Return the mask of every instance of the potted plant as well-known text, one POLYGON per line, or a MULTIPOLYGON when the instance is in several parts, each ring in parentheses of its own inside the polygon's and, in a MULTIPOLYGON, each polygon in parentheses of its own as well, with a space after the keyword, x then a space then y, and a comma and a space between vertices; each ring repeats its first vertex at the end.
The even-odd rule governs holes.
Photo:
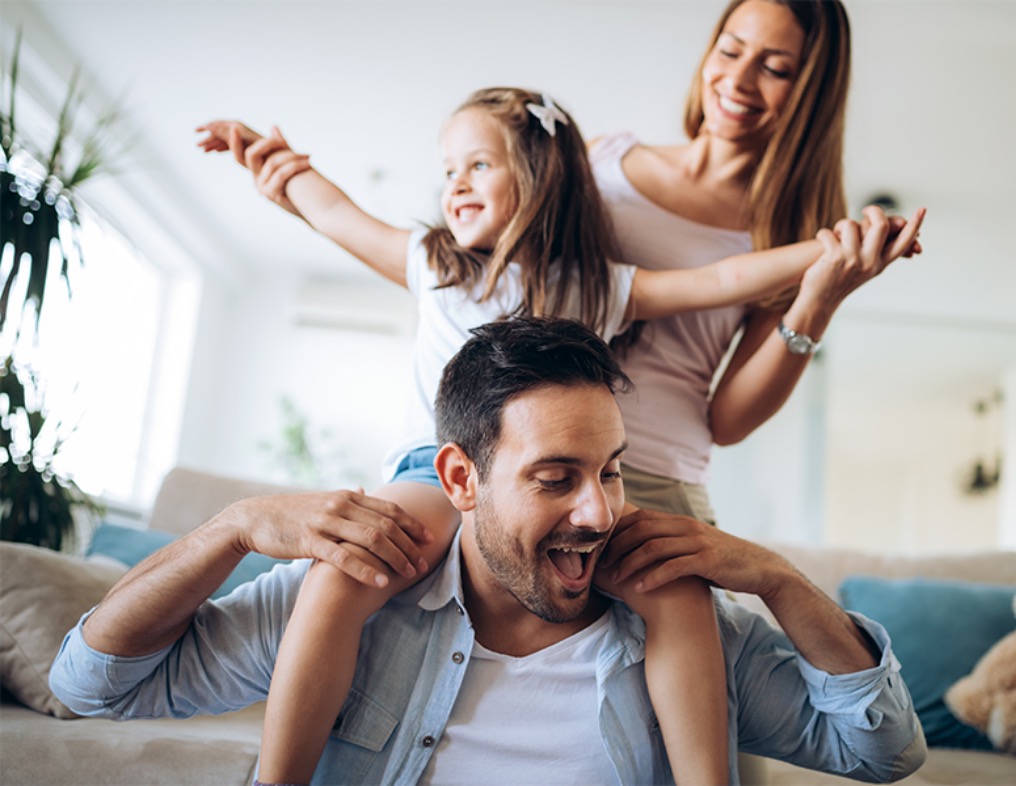
POLYGON ((48 286, 60 279, 71 296, 71 269, 84 263, 79 240, 80 224, 77 188, 105 168, 107 134, 117 115, 113 110, 98 118, 76 149, 70 150, 75 113, 80 109, 82 96, 76 73, 71 80, 57 120, 53 143, 46 149, 25 138, 16 123, 19 33, 9 67, 3 71, 4 100, 0 100, 0 253, 11 261, 0 289, 0 336, 4 358, 0 373, 0 538, 60 549, 75 531, 77 515, 91 516, 101 509, 70 478, 59 474, 54 461, 72 430, 46 410, 44 381, 38 371, 17 362, 18 347, 25 341, 37 342, 48 286), (49 271, 59 265, 55 276, 49 271))

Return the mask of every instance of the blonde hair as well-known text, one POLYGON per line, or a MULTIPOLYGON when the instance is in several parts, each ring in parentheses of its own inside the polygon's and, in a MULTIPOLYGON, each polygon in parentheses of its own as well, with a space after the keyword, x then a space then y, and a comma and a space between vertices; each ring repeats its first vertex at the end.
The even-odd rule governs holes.
POLYGON ((510 262, 521 265, 523 300, 512 316, 562 316, 568 287, 577 284, 580 294, 580 320, 599 333, 604 327, 612 286, 608 260, 617 258, 609 220, 594 179, 584 143, 574 119, 567 115, 568 124, 558 123, 552 137, 526 107, 528 103, 542 104, 541 94, 519 88, 497 87, 476 91, 455 112, 478 107, 492 115, 504 135, 514 185, 516 210, 489 255, 459 246, 445 225, 431 228, 423 242, 441 287, 458 286, 471 289, 482 283, 481 302, 490 298, 510 262), (554 264, 561 266, 553 273, 558 286, 549 289, 554 264))
MULTIPOLYGON (((760 157, 748 189, 748 216, 754 248, 764 249, 812 238, 821 227, 828 227, 848 213, 843 178, 843 154, 846 104, 850 75, 850 29, 846 12, 840 0, 765 0, 788 7, 806 35, 801 66, 786 104, 781 112, 772 135, 760 157)), ((697 137, 703 121, 702 76, 704 65, 732 13, 747 0, 732 0, 721 16, 707 50, 700 63, 685 109, 685 131, 690 139, 697 137)), ((758 304, 774 308, 790 304, 796 289, 758 304)))

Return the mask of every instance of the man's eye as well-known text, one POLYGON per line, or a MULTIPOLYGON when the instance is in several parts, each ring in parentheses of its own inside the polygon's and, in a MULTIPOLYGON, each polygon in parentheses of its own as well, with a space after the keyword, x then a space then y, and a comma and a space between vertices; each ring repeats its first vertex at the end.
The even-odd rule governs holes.
POLYGON ((542 488, 549 490, 559 490, 566 487, 570 480, 568 477, 559 479, 553 478, 539 478, 537 479, 542 488))
POLYGON ((621 479, 622 475, 621 471, 606 471, 600 476, 605 480, 613 481, 621 479))

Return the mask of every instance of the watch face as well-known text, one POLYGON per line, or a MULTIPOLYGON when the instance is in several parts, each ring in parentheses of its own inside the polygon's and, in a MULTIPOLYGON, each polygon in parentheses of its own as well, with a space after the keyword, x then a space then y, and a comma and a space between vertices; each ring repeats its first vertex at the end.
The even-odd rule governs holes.
POLYGON ((812 351, 811 340, 806 336, 795 334, 787 341, 788 348, 791 353, 798 354, 808 354, 812 351))

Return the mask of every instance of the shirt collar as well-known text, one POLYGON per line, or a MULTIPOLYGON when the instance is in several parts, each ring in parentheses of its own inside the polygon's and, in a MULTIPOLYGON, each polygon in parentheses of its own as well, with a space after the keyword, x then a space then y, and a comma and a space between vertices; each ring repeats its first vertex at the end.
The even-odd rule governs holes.
POLYGON ((465 606, 462 582, 461 534, 462 530, 461 525, 454 536, 445 561, 431 575, 427 580, 419 584, 421 592, 417 601, 418 606, 427 611, 436 611, 454 600, 464 610, 465 606))

